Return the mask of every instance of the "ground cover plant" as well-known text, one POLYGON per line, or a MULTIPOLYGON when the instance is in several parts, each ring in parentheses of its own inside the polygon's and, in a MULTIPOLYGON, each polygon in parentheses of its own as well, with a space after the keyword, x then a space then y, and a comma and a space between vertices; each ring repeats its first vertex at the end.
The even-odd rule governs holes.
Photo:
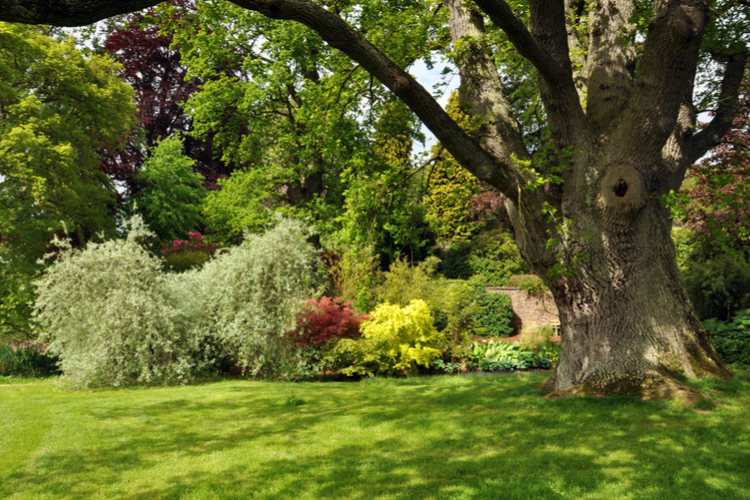
POLYGON ((551 365, 550 359, 542 358, 528 348, 522 348, 518 342, 513 343, 500 341, 498 342, 491 341, 484 343, 474 342, 469 351, 469 356, 470 362, 466 365, 470 368, 478 369, 482 371, 515 370, 524 370, 534 368, 550 369, 551 365))
POLYGON ((53 380, 0 385, 0 497, 8 500, 81 498, 92 499, 249 499, 566 499, 750 499, 749 445, 750 373, 741 370, 731 381, 705 380, 696 385, 716 401, 692 407, 623 397, 543 399, 534 387, 546 377, 543 373, 368 379, 352 383, 286 383, 231 380, 184 387, 121 388, 74 392, 59 390, 53 380))
POLYGON ((716 319, 705 320, 704 324, 713 345, 725 361, 746 366, 750 366, 750 309, 745 309, 740 311, 733 317, 731 321, 723 321, 716 319))

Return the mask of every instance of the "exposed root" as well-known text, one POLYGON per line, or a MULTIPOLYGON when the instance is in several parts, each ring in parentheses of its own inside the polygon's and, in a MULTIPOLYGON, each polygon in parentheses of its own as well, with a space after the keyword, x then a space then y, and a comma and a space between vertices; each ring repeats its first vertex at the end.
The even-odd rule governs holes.
MULTIPOLYGON (((626 395, 648 400, 670 400, 686 406, 692 406, 697 402, 711 399, 699 390, 684 384, 671 377, 660 375, 650 375, 639 379, 623 378, 602 384, 591 380, 570 388, 552 390, 544 397, 551 400, 578 395, 600 397, 626 395)), ((548 387, 553 383, 554 375, 539 385, 538 389, 550 391, 548 387)))

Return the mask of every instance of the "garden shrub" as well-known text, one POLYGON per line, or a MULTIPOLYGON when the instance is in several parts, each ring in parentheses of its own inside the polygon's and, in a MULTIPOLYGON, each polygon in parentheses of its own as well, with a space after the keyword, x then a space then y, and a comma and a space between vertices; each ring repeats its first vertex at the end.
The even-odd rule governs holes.
POLYGON ((172 245, 161 252, 167 269, 178 272, 200 267, 213 256, 216 250, 216 244, 204 242, 203 237, 200 233, 190 231, 188 240, 173 240, 172 245))
POLYGON ((298 316, 308 298, 314 295, 318 280, 318 256, 307 240, 310 235, 309 229, 299 221, 281 217, 274 227, 263 234, 248 234, 242 244, 221 252, 201 269, 180 275, 185 285, 180 290, 199 290, 201 294, 201 313, 195 324, 196 328, 204 329, 221 342, 225 351, 235 357, 240 367, 253 375, 266 374, 286 374, 294 370, 297 346, 288 341, 286 333, 295 328, 298 316))
POLYGON ((715 319, 709 319, 704 322, 704 326, 709 336, 710 341, 724 360, 729 363, 735 363, 750 366, 750 309, 743 309, 734 316, 731 321, 727 322, 715 319))
POLYGON ((338 341, 329 358, 336 363, 349 362, 342 371, 348 375, 358 374, 371 376, 377 373, 391 374, 397 372, 404 374, 414 373, 418 365, 429 366, 433 360, 440 357, 442 353, 440 347, 444 336, 434 328, 432 316, 426 303, 422 300, 414 300, 404 307, 387 303, 377 306, 369 319, 361 324, 362 339, 356 340, 345 339, 338 341))
POLYGON ((384 302, 404 306, 417 299, 428 300, 428 296, 433 295, 434 279, 440 260, 434 256, 429 258, 415 266, 402 259, 394 261, 384 276, 384 281, 381 291, 381 297, 384 302))
POLYGON ((734 258, 725 254, 710 260, 698 262, 694 261, 689 263, 683 277, 691 300, 700 319, 716 318, 726 322, 740 310, 750 308, 750 264, 734 258))
POLYGON ((341 261, 335 263, 336 267, 331 266, 329 273, 332 274, 331 279, 334 294, 354 304, 355 308, 361 311, 368 312, 374 308, 378 301, 378 291, 383 280, 383 275, 380 269, 379 258, 366 249, 351 249, 343 254, 341 261))
POLYGON ((430 257, 415 267, 402 260, 393 263, 389 271, 385 275, 385 279, 381 294, 386 302, 404 306, 413 300, 420 299, 426 302, 434 319, 434 325, 437 330, 444 333, 445 339, 443 347, 446 355, 451 357, 460 356, 468 346, 474 333, 474 316, 478 309, 473 303, 473 287, 467 283, 459 280, 448 280, 436 275, 440 260, 435 257, 430 257))
POLYGON ((43 377, 55 375, 59 374, 58 363, 59 359, 55 356, 51 356, 37 351, 33 349, 27 349, 19 348, 14 350, 10 345, 4 343, 0 343, 0 376, 43 377))
POLYGON ((469 354, 469 368, 478 369, 484 371, 511 370, 524 370, 534 368, 548 369, 552 366, 550 360, 540 357, 532 351, 526 348, 522 348, 517 341, 513 343, 489 341, 483 344, 475 342, 472 345, 469 354))
POLYGON ((473 337, 476 335, 475 318, 479 309, 473 300, 474 290, 468 283, 461 281, 452 281, 441 279, 436 281, 432 294, 430 294, 428 304, 435 318, 441 320, 434 323, 435 328, 444 335, 442 347, 445 357, 453 361, 464 357, 473 337))
POLYGON ((297 349, 283 334, 294 328, 297 316, 306 299, 313 295, 317 277, 317 260, 315 252, 306 240, 310 233, 301 223, 281 218, 275 227, 262 235, 248 235, 242 245, 225 251, 202 268, 180 273, 164 273, 159 259, 148 252, 137 242, 153 236, 136 215, 126 239, 88 245, 85 250, 72 250, 69 243, 56 241, 64 251, 38 284, 39 294, 34 313, 41 340, 48 342, 48 351, 60 356, 64 376, 77 386, 187 381, 196 370, 215 368, 230 357, 251 373, 285 373, 292 370, 297 349))
POLYGON ((475 331, 478 336, 487 337, 497 337, 499 338, 513 336, 514 332, 512 324, 513 312, 510 296, 500 293, 495 293, 487 292, 482 285, 475 285, 472 298, 476 308, 473 318, 475 331))
POLYGON ((364 314, 357 316, 350 302, 346 302, 341 299, 322 296, 317 301, 310 299, 307 303, 308 307, 301 311, 297 319, 296 328, 287 334, 290 340, 303 347, 309 346, 319 349, 332 340, 345 338, 352 339, 360 336, 360 323, 368 317, 364 314))
POLYGON ((180 328, 180 310, 167 293, 160 261, 138 244, 137 239, 151 236, 139 216, 133 218, 127 239, 88 244, 84 250, 73 250, 68 242, 56 240, 55 244, 63 250, 45 276, 37 282, 38 296, 34 308, 35 321, 42 342, 47 342, 47 352, 59 356, 64 377, 77 387, 180 381, 187 381, 192 371, 202 366, 201 333, 180 328))

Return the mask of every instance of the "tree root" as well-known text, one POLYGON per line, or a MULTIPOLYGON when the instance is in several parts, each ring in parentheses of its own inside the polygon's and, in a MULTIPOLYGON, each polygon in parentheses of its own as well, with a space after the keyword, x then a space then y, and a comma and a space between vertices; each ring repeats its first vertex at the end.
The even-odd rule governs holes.
POLYGON ((603 384, 590 381, 569 388, 553 390, 549 388, 551 377, 537 386, 538 389, 548 391, 544 398, 551 400, 578 395, 598 397, 617 396, 625 395, 647 400, 670 400, 685 406, 692 406, 699 401, 712 400, 706 394, 671 377, 658 374, 635 378, 621 378, 615 381, 609 382, 603 384))

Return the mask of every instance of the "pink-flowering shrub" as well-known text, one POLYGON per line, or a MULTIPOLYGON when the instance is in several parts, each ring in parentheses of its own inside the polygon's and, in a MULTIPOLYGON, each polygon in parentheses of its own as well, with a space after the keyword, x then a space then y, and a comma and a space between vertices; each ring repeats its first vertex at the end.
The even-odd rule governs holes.
POLYGON ((212 243, 208 243, 203 240, 203 236, 197 232, 189 232, 189 240, 174 240, 171 247, 166 248, 162 251, 167 267, 172 270, 180 272, 189 269, 200 266, 212 257, 216 249, 216 245, 212 243))
POLYGON ((359 326, 361 322, 368 318, 367 314, 356 315, 351 303, 338 298, 332 298, 324 296, 317 301, 308 299, 308 307, 300 313, 297 322, 296 329, 287 334, 291 340, 301 346, 311 346, 315 348, 320 348, 332 339, 341 339, 345 338, 352 339, 360 336, 359 326))
POLYGON ((189 240, 173 240, 172 247, 166 249, 161 252, 164 256, 173 253, 192 251, 205 251, 211 254, 216 250, 216 244, 204 242, 203 236, 198 232, 191 232, 189 234, 189 240))

